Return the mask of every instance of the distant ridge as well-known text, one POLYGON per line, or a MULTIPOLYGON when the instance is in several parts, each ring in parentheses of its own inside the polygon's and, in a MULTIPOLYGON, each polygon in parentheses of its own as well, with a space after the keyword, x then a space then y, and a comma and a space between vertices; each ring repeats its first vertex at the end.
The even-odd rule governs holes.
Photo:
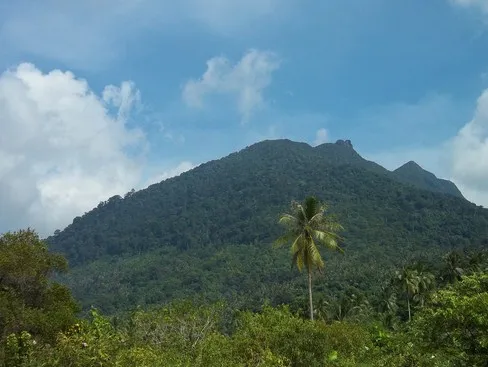
POLYGON ((402 183, 412 185, 423 190, 451 195, 462 198, 465 198, 453 182, 438 178, 432 173, 425 170, 413 161, 409 161, 394 171, 389 171, 377 163, 367 160, 360 156, 354 149, 351 140, 338 140, 334 143, 328 143, 322 144, 314 148, 318 152, 323 155, 328 159, 330 163, 337 164, 355 165, 373 172, 380 174, 384 174, 402 183))
POLYGON ((437 178, 434 174, 425 170, 414 161, 410 161, 393 171, 393 173, 397 178, 399 180, 405 183, 413 185, 419 188, 435 192, 443 193, 459 197, 464 198, 460 191, 452 181, 437 178))

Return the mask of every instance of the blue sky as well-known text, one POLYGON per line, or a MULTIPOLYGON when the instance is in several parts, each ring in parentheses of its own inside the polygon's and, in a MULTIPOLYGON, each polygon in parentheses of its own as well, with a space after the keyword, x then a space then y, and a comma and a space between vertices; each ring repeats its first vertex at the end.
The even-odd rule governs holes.
POLYGON ((350 138, 359 153, 392 169, 412 159, 439 176, 453 180, 470 200, 488 206, 488 112, 488 97, 483 94, 488 86, 488 1, 484 0, 369 0, 247 0, 186 0, 179 2, 148 0, 64 1, 0 0, 0 105, 6 106, 0 117, 0 198, 7 203, 0 215, 0 231, 31 225, 46 233, 64 225, 108 196, 157 181, 267 138, 287 138, 312 144, 350 138))

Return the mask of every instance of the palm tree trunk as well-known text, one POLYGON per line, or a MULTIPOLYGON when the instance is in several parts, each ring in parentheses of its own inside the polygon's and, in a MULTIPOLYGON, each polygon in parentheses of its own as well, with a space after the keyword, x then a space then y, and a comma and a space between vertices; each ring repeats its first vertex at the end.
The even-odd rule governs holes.
POLYGON ((308 271, 308 279, 309 297, 310 316, 310 318, 313 322, 314 318, 313 306, 312 289, 312 273, 310 269, 308 271))
POLYGON ((407 301, 408 311, 409 323, 411 320, 411 313, 410 302, 410 298, 407 294, 407 301))

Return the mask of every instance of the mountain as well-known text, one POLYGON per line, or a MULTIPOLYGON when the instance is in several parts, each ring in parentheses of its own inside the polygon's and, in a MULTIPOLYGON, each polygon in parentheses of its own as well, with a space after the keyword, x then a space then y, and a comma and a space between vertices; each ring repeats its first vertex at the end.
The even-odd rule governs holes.
POLYGON ((463 196, 455 184, 450 181, 438 178, 433 174, 425 170, 415 162, 410 161, 393 171, 393 174, 401 181, 429 191, 444 193, 463 198, 463 196))
POLYGON ((348 289, 375 291, 395 266, 415 257, 433 258, 447 249, 468 246, 485 246, 488 242, 488 211, 456 196, 427 190, 402 182, 404 178, 362 158, 353 148, 349 140, 315 147, 287 140, 273 140, 260 142, 221 159, 202 164, 190 171, 137 192, 129 192, 124 197, 114 196, 81 217, 77 217, 66 229, 47 239, 51 249, 66 254, 73 272, 66 280, 84 306, 99 305, 109 312, 129 308, 137 304, 152 304, 197 294, 214 299, 222 296, 245 307, 258 307, 266 297, 275 303, 296 301, 302 294, 303 278, 291 270, 288 251, 271 250, 270 242, 281 233, 277 221, 279 214, 288 209, 291 200, 300 200, 309 195, 315 195, 328 202, 332 214, 345 226, 346 256, 326 254, 326 276, 316 281, 319 293, 336 295, 348 289))
POLYGON ((369 161, 360 156, 354 149, 350 140, 338 140, 334 143, 325 143, 313 148, 314 152, 330 164, 339 165, 350 165, 362 168, 380 174, 389 174, 390 172, 375 162, 369 161))

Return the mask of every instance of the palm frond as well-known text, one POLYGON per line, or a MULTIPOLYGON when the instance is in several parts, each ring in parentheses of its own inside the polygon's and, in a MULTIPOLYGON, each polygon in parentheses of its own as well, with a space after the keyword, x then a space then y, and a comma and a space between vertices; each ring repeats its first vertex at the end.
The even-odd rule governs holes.
POLYGON ((344 230, 343 226, 337 222, 329 220, 324 223, 323 224, 324 229, 332 233, 336 233, 344 230))
POLYGON ((309 265, 310 267, 314 265, 319 269, 323 267, 324 263, 321 255, 312 237, 307 242, 307 252, 308 256, 307 256, 310 262, 309 265))
POLYGON ((295 235, 293 232, 288 232, 278 238, 273 242, 273 248, 278 248, 289 243, 293 241, 296 236, 295 235))
POLYGON ((302 234, 299 235, 299 236, 295 238, 291 247, 291 251, 293 254, 298 252, 303 249, 300 247, 302 239, 302 234))
POLYGON ((316 213, 309 219, 309 223, 311 226, 315 226, 317 227, 321 226, 324 220, 324 213, 322 210, 317 213, 316 213))
POLYGON ((344 250, 339 246, 339 243, 340 237, 334 233, 317 230, 313 230, 313 236, 318 240, 320 244, 327 248, 331 250, 337 251, 344 254, 344 250))
POLYGON ((306 211, 304 206, 300 204, 299 204, 297 208, 298 209, 297 216, 300 219, 300 223, 307 223, 308 221, 308 219, 306 211))
POLYGON ((321 208, 321 204, 317 198, 313 196, 309 196, 304 200, 303 204, 305 215, 308 221, 309 220, 314 217, 317 213, 319 213, 321 208))
POLYGON ((279 222, 279 224, 289 227, 296 225, 298 222, 297 218, 295 216, 288 214, 282 214, 280 218, 278 222, 279 222))
POLYGON ((305 267, 310 271, 316 267, 320 270, 325 266, 324 261, 320 253, 319 245, 335 251, 343 252, 339 245, 343 240, 335 233, 343 229, 340 224, 325 214, 327 206, 312 195, 301 202, 292 201, 291 206, 291 212, 281 215, 278 223, 282 225, 286 228, 286 233, 274 242, 274 247, 279 247, 285 244, 291 244, 292 266, 295 264, 300 272, 305 267))
MULTIPOLYGON (((294 253, 293 254, 291 264, 291 268, 296 265, 298 269, 298 257, 300 256, 300 252, 298 251, 294 253)), ((301 271, 300 268, 299 270, 301 271)))
POLYGON ((305 260, 303 255, 303 251, 300 251, 296 253, 296 256, 294 256, 295 260, 295 263, 299 271, 301 272, 304 266, 304 260, 305 260))

